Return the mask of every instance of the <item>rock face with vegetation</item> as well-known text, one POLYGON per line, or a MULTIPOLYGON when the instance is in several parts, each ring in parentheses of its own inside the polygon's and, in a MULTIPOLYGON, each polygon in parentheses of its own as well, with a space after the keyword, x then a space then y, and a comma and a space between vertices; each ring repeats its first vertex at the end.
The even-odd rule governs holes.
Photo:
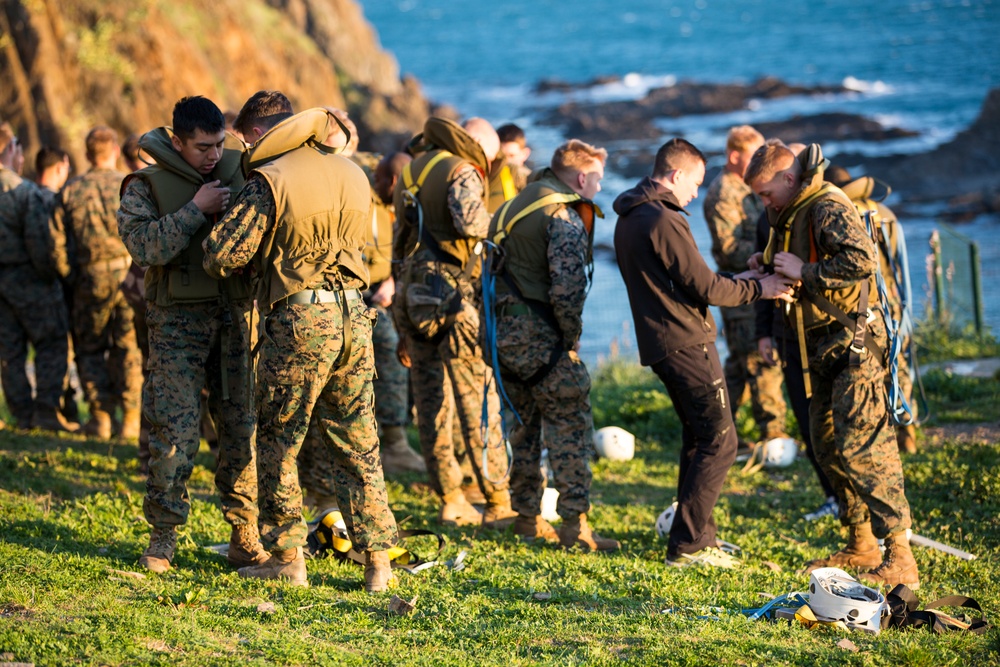
POLYGON ((32 157, 41 144, 59 145, 70 152, 78 168, 83 165, 83 136, 92 125, 107 124, 126 135, 169 123, 173 103, 185 95, 204 94, 225 110, 237 110, 250 95, 263 88, 285 91, 297 109, 319 106, 345 107, 359 126, 363 149, 392 150, 421 127, 430 109, 415 79, 401 79, 395 57, 381 49, 377 36, 355 0, 218 0, 206 3, 189 0, 4 0, 0 16, 0 118, 11 122, 32 157))

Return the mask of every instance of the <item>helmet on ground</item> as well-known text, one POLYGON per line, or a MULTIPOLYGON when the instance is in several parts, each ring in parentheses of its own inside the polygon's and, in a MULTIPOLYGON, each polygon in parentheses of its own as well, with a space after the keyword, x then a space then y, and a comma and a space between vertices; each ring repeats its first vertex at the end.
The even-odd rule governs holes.
POLYGON ((763 448, 762 454, 764 466, 770 468, 780 468, 787 467, 793 464, 796 458, 798 449, 798 443, 792 438, 788 437, 772 438, 766 441, 759 446, 763 448))
POLYGON ((541 503, 540 514, 543 519, 551 523, 561 519, 557 511, 557 506, 559 494, 555 488, 550 487, 546 487, 543 492, 541 503))
POLYGON ((310 537, 316 544, 316 552, 331 550, 342 553, 350 551, 352 544, 347 535, 347 527, 339 508, 331 508, 322 513, 318 518, 315 524, 315 529, 311 532, 310 537))
POLYGON ((625 461, 630 460, 634 457, 635 449, 635 437, 630 433, 619 427, 609 426, 597 430, 594 436, 594 441, 596 452, 600 457, 615 461, 625 461))
POLYGON ((820 621, 842 621, 850 627, 858 627, 876 632, 880 630, 880 621, 883 610, 887 608, 885 598, 878 590, 865 586, 841 569, 829 567, 816 569, 811 573, 809 589, 809 606, 820 621))
POLYGON ((668 538, 674 519, 678 507, 678 503, 675 501, 658 516, 655 525, 656 531, 660 538, 668 538))

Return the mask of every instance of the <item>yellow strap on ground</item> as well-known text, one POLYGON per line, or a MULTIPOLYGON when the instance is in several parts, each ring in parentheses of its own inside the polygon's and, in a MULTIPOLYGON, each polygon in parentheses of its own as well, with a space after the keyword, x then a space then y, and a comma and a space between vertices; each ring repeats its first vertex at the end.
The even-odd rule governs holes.
POLYGON ((583 199, 577 194, 552 193, 537 200, 523 209, 505 223, 506 214, 509 210, 510 201, 506 203, 500 212, 500 217, 498 220, 498 232, 494 235, 493 242, 499 244, 508 236, 516 223, 528 215, 540 209, 553 204, 570 203, 583 199))
POLYGON ((407 164, 403 169, 404 187, 414 195, 417 194, 431 171, 439 162, 452 155, 447 151, 442 150, 427 162, 423 169, 414 181, 411 168, 412 162, 407 164))

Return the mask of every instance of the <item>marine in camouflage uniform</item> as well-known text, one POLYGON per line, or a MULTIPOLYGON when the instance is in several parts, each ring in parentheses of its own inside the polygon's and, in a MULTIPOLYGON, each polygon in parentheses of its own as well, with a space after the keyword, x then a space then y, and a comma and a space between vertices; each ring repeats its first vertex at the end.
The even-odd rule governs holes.
MULTIPOLYGON (((410 448, 405 430, 408 414, 409 373, 395 354, 400 340, 389 309, 396 288, 391 270, 392 238, 395 217, 391 196, 394 183, 390 157, 383 160, 371 153, 351 153, 349 147, 340 153, 362 168, 371 183, 372 216, 366 228, 365 262, 369 272, 370 287, 364 293, 366 303, 377 311, 377 318, 372 334, 375 365, 374 391, 376 420, 378 425, 384 474, 390 475, 406 472, 426 472, 426 466, 422 458, 410 448), (377 191, 381 185, 388 202, 377 191)), ((317 425, 312 423, 298 457, 301 487, 308 492, 307 502, 319 512, 336 505, 332 461, 317 425)))
MULTIPOLYGON (((897 323, 902 323, 903 305, 899 281, 901 274, 894 273, 894 266, 899 268, 898 240, 900 232, 898 228, 900 224, 894 212, 882 203, 871 198, 879 181, 871 177, 864 177, 841 183, 833 180, 855 204, 861 215, 870 210, 874 222, 881 230, 881 246, 879 256, 880 269, 886 288, 891 315, 897 323)), ((910 409, 910 415, 915 421, 918 416, 917 403, 913 398, 913 384, 907 352, 910 348, 910 337, 906 336, 900 343, 897 375, 899 388, 910 409)), ((899 425, 895 426, 897 443, 900 451, 911 453, 917 452, 915 424, 905 426, 899 425)), ((892 379, 888 373, 886 379, 888 392, 892 379)), ((844 175, 850 178, 845 170, 844 175)))
MULTIPOLYGON (((74 287, 72 316, 77 366, 86 399, 90 406, 92 424, 99 430, 94 435, 110 436, 111 416, 118 405, 124 410, 122 437, 137 438, 139 434, 140 406, 142 386, 142 356, 139 349, 134 326, 134 314, 121 288, 129 270, 131 259, 119 236, 115 215, 119 207, 121 184, 126 175, 109 168, 118 159, 114 134, 108 134, 102 153, 90 159, 103 161, 84 175, 68 182, 58 197, 52 225, 66 234, 66 243, 73 251, 67 276, 74 287)), ((108 128, 97 128, 88 135, 88 147, 95 132, 112 133, 108 128)))
POLYGON ((257 479, 255 461, 255 421, 251 403, 247 362, 255 333, 251 325, 252 301, 246 280, 239 276, 221 281, 207 275, 201 265, 201 240, 207 235, 211 222, 224 212, 231 191, 243 184, 239 165, 243 144, 226 132, 221 112, 205 98, 184 98, 175 108, 175 121, 193 124, 190 135, 178 136, 166 127, 145 134, 139 144, 157 163, 126 178, 118 216, 119 235, 136 263, 148 267, 145 277, 146 321, 149 331, 148 377, 143 390, 142 409, 150 424, 150 460, 143 511, 152 529, 150 545, 139 562, 157 573, 169 569, 176 544, 175 527, 186 522, 191 505, 186 486, 200 445, 201 391, 209 386, 212 413, 217 415, 220 450, 215 482, 221 498, 223 517, 233 526, 228 559, 235 567, 257 562, 266 557, 258 542, 257 479), (195 151, 195 164, 174 146, 178 144, 195 151), (178 120, 178 113, 186 114, 189 120, 178 120))
POLYGON ((545 480, 540 469, 542 448, 547 448, 558 497, 557 510, 563 521, 558 538, 567 548, 579 544, 587 550, 611 551, 620 548, 619 542, 595 535, 586 524, 592 476, 588 462, 593 457, 593 422, 589 395, 591 384, 588 372, 575 350, 582 332, 582 314, 592 268, 592 244, 595 207, 590 200, 599 189, 606 153, 574 140, 556 150, 552 166, 493 217, 489 235, 503 247, 503 272, 497 280, 497 341, 500 376, 521 422, 513 434, 512 505, 519 515, 513 530, 527 540, 557 538, 552 527, 540 515, 545 480), (546 204, 532 213, 528 207, 546 204))
MULTIPOLYGON (((0 360, 0 377, 6 402, 19 427, 28 428, 32 426, 49 430, 75 430, 59 412, 68 357, 68 318, 49 232, 49 223, 53 196, 4 166, 0 166, 0 360), (26 372, 28 343, 35 349, 35 397, 26 372)), ((10 146, 4 146, 5 155, 10 146)))
POLYGON ((395 192, 395 209, 400 220, 394 240, 393 258, 403 264, 397 277, 397 295, 393 303, 396 323, 407 343, 421 445, 433 490, 444 500, 439 519, 445 523, 463 525, 479 523, 479 514, 462 493, 462 471, 456 459, 448 394, 452 395, 466 449, 475 465, 472 470, 487 501, 482 523, 491 527, 505 527, 517 516, 510 507, 509 482, 502 476, 508 467, 499 425, 499 401, 480 347, 480 320, 478 307, 479 259, 475 246, 486 236, 489 226, 484 175, 490 170, 486 154, 495 155, 500 147, 495 131, 484 121, 465 130, 451 121, 432 117, 413 143, 427 150, 406 167, 395 192), (490 418, 484 439, 480 428, 485 385, 490 418), (411 195, 419 202, 423 223, 416 222, 417 207, 406 205, 411 195), (487 454, 487 475, 479 464, 485 447, 487 454))
POLYGON ((261 537, 272 556, 269 562, 240 570, 241 577, 288 579, 295 585, 307 585, 302 550, 309 532, 302 516, 302 498, 296 460, 312 420, 318 427, 332 459, 334 488, 354 549, 366 555, 366 588, 372 592, 388 586, 389 566, 386 550, 396 542, 396 523, 390 510, 379 456, 377 431, 372 407, 374 363, 371 338, 376 312, 365 304, 360 292, 367 287, 367 272, 362 257, 371 204, 368 185, 363 172, 345 158, 316 148, 316 137, 325 137, 330 120, 326 110, 314 109, 286 118, 272 127, 260 127, 276 114, 251 116, 254 100, 281 94, 261 92, 250 99, 237 119, 237 128, 263 133, 248 152, 249 178, 231 212, 215 226, 205 242, 205 269, 221 278, 248 267, 255 276, 265 335, 257 367, 257 388, 261 537))
POLYGON ((765 146, 755 154, 745 178, 767 206, 773 234, 761 261, 802 284, 789 323, 805 345, 808 358, 807 392, 811 383, 810 430, 816 455, 837 494, 841 522, 851 530, 846 549, 809 564, 809 570, 826 566, 874 569, 861 577, 877 583, 918 585, 917 567, 904 531, 912 525, 899 455, 888 418, 884 391, 886 332, 884 321, 875 306, 874 276, 879 267, 876 248, 850 199, 836 187, 822 181, 826 162, 818 145, 811 145, 796 158, 785 146, 765 146), (875 538, 885 538, 887 547, 883 561, 875 538), (837 308, 854 329, 848 329, 834 316, 837 308), (855 323, 859 311, 867 323, 867 333, 855 323), (769 159, 773 172, 765 172, 769 159), (825 298, 831 306, 820 306, 825 298), (863 345, 855 342, 863 334, 863 345))
MULTIPOLYGON (((782 394, 782 373, 780 367, 765 365, 757 349, 754 329, 755 305, 720 308, 729 355, 724 366, 727 389, 734 418, 743 401, 748 386, 753 415, 763 441, 784 436, 787 407, 782 394)), ((747 262, 756 248, 756 224, 764 207, 742 179, 742 174, 725 168, 711 184, 705 197, 703 209, 712 239, 712 254, 716 261, 719 271, 737 274, 747 270, 747 262)))

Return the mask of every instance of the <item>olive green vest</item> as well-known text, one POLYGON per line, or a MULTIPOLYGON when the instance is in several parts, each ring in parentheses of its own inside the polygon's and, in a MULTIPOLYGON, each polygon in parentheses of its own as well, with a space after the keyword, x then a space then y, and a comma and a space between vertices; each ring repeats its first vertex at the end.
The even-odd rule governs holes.
MULTIPOLYGON (((524 298, 549 304, 551 283, 547 251, 548 245, 546 233, 550 220, 562 209, 568 206, 590 206, 596 210, 592 202, 584 199, 565 184, 549 169, 545 169, 540 178, 530 184, 515 198, 503 206, 491 222, 489 237, 503 248, 505 260, 504 268, 524 298)), ((593 239, 591 231, 588 235, 587 260, 591 260, 593 239)), ((498 294, 508 291, 506 284, 502 281, 497 281, 498 294)))
MULTIPOLYGON (((813 205, 822 200, 831 199, 839 200, 851 211, 855 210, 853 203, 839 188, 823 180, 824 165, 813 165, 805 173, 803 186, 790 203, 776 216, 768 209, 774 233, 765 252, 765 263, 771 263, 775 254, 783 250, 794 254, 806 263, 814 263, 824 258, 818 256, 810 215, 813 205)), ((838 290, 827 290, 822 293, 833 305, 847 314, 857 314, 862 283, 858 282, 838 290)), ((833 324, 837 320, 807 300, 802 300, 799 304, 802 309, 803 329, 808 330, 833 324)), ((873 275, 870 280, 870 295, 876 294, 873 275)), ((797 330, 796 320, 791 320, 790 325, 797 330)))
MULTIPOLYGON (((444 254, 453 259, 463 270, 475 253, 474 249, 480 239, 462 236, 456 227, 448 203, 448 189, 460 167, 471 162, 442 149, 434 149, 418 157, 404 167, 401 181, 403 190, 409 190, 417 200, 423 212, 424 233, 430 235, 444 254)), ((407 239, 410 247, 403 248, 405 255, 409 255, 418 241, 415 229, 409 229, 407 239)), ((479 276, 479 267, 473 270, 472 277, 479 276)), ((397 211, 399 211, 401 200, 397 198, 397 211)), ((407 221, 408 226, 413 226, 413 221, 407 221)))
MULTIPOLYGON (((227 132, 222 157, 209 176, 205 177, 187 163, 171 144, 172 131, 165 127, 150 131, 141 138, 139 144, 154 160, 155 164, 132 174, 125 182, 133 178, 141 178, 149 182, 160 216, 176 212, 191 201, 204 183, 217 180, 230 189, 232 203, 245 181, 240 166, 244 143, 227 132)), ((204 252, 202 243, 222 214, 206 215, 209 221, 196 231, 183 251, 166 265, 149 267, 144 278, 146 299, 161 306, 168 306, 180 303, 205 302, 226 297, 230 299, 248 299, 251 295, 250 286, 242 276, 234 276, 221 280, 208 276, 203 267, 204 252)))
POLYGON ((391 260, 392 256, 393 228, 395 217, 392 206, 385 204, 372 190, 371 195, 372 208, 366 236, 366 245, 364 253, 365 262, 368 269, 370 284, 375 285, 386 280, 391 276, 392 270, 391 260))
POLYGON ((325 109, 310 109, 279 123, 250 149, 247 160, 253 171, 263 176, 270 186, 276 206, 276 222, 271 231, 265 236, 255 257, 258 278, 256 295, 262 315, 266 315, 277 301, 300 291, 338 285, 344 279, 356 278, 368 285, 368 273, 363 256, 367 231, 371 224, 371 203, 370 188, 363 170, 348 159, 335 154, 321 143, 328 133, 327 123, 335 122, 325 109), (277 156, 262 164, 262 158, 277 156))

